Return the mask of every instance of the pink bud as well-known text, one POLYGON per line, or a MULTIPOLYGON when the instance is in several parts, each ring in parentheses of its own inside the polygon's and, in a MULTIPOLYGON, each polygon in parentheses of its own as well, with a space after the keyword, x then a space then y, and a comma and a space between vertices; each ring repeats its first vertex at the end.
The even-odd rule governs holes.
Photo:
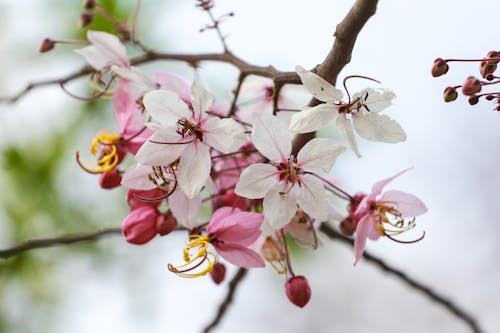
POLYGON ((244 211, 249 207, 250 200, 246 198, 238 196, 233 190, 228 190, 223 193, 219 193, 212 202, 213 204, 213 212, 219 208, 224 207, 233 207, 238 208, 244 211))
POLYGON ((210 276, 213 281, 218 285, 219 284, 225 279, 226 269, 225 265, 221 263, 218 262, 217 261, 213 267, 212 271, 210 271, 210 276))
POLYGON ((355 231, 357 226, 357 222, 355 218, 351 216, 349 216, 340 222, 339 226, 342 233, 348 236, 352 236, 353 235, 355 231))
POLYGON ((445 60, 441 58, 437 58, 434 62, 431 72, 432 76, 435 77, 441 76, 445 74, 446 74, 449 69, 449 67, 445 60))
POLYGON ((101 173, 99 180, 99 183, 102 189, 112 189, 117 187, 121 185, 121 174, 119 170, 115 168, 112 169, 112 170, 101 173))
POLYGON ((80 16, 80 26, 84 28, 85 27, 86 27, 92 23, 94 15, 92 12, 88 11, 83 11, 80 16))
POLYGON ((453 87, 446 87, 443 94, 443 98, 445 102, 451 102, 456 100, 458 96, 458 94, 455 88, 453 87))
POLYGON ((156 236, 157 232, 156 221, 159 214, 155 208, 148 206, 143 206, 131 211, 127 217, 122 221, 122 231, 126 238, 127 242, 138 245, 147 243, 156 236))
POLYGON ((177 220, 171 215, 173 214, 162 214, 157 217, 156 225, 157 231, 159 235, 164 236, 176 229, 177 225, 177 220))
POLYGON ((304 276, 294 276, 287 281, 285 287, 286 294, 289 300, 294 304, 301 308, 305 306, 309 301, 311 297, 311 289, 307 280, 304 276))
POLYGON ((462 87, 462 93, 467 96, 472 96, 479 92, 481 89, 481 83, 477 78, 473 76, 469 76, 464 83, 462 87))

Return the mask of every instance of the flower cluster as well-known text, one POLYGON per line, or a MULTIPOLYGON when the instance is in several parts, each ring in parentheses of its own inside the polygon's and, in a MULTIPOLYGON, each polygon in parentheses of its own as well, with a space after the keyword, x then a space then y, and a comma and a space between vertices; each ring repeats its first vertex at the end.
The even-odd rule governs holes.
MULTIPOLYGON (((343 99, 343 93, 318 75, 299 66, 295 69, 304 87, 316 100, 315 106, 296 109, 285 86, 275 90, 272 82, 255 77, 242 77, 231 103, 216 102, 197 78, 190 84, 178 75, 164 71, 156 71, 150 76, 130 64, 126 48, 116 36, 103 32, 89 30, 87 36, 89 45, 77 50, 94 69, 89 81, 94 98, 113 98, 117 132, 107 129, 100 130, 90 145, 90 153, 97 158, 95 162, 83 161, 79 152, 76 160, 85 171, 100 175, 99 183, 102 188, 110 189, 122 186, 127 188, 127 201, 130 211, 122 223, 123 234, 129 243, 142 244, 175 231, 187 232, 186 241, 180 250, 181 259, 172 259, 167 269, 182 277, 191 278, 208 275, 218 284, 225 278, 225 262, 245 268, 271 267, 286 278, 285 291, 291 302, 303 308, 311 298, 311 288, 305 276, 294 274, 288 243, 293 239, 301 245, 315 249, 322 244, 317 231, 322 222, 337 221, 342 232, 355 238, 355 263, 360 260, 367 238, 374 240, 382 236, 400 242, 395 236, 415 226, 414 218, 426 211, 425 205, 412 194, 396 191, 382 192, 383 187, 401 173, 375 184, 371 193, 350 195, 331 180, 329 173, 346 148, 329 137, 316 137, 299 146, 294 145, 294 139, 303 133, 314 132, 333 121, 353 152, 361 158, 354 134, 371 141, 397 143, 406 140, 406 134, 397 122, 380 112, 391 106, 396 96, 391 90, 380 88, 366 88, 351 96, 346 88, 347 99, 343 99), (347 212, 343 215, 335 207, 339 200, 347 200, 347 212)), ((198 1, 202 10, 209 10, 213 3, 209 1, 198 1)), ((90 1, 88 10, 95 10, 90 1)))

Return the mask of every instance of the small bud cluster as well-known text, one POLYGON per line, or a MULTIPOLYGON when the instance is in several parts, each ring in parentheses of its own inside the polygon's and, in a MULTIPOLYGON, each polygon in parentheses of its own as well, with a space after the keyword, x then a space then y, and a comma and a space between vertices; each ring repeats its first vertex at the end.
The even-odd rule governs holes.
POLYGON ((500 77, 496 75, 497 65, 500 60, 500 51, 490 51, 484 58, 478 59, 449 59, 445 60, 441 58, 437 58, 432 66, 431 73, 433 77, 438 77, 447 73, 449 69, 449 62, 479 62, 479 77, 471 76, 467 77, 462 85, 452 86, 446 87, 443 93, 443 98, 445 102, 451 102, 457 100, 460 90, 463 95, 467 97, 470 105, 478 104, 479 100, 482 98, 495 103, 493 110, 500 111, 500 91, 495 91, 493 87, 500 83, 500 77))

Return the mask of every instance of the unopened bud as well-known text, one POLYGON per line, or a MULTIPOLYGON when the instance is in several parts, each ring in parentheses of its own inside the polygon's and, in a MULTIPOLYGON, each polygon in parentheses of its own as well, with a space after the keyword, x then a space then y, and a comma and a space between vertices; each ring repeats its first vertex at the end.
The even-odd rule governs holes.
POLYGON ((489 75, 495 72, 497 68, 497 65, 493 63, 493 64, 490 63, 486 61, 482 61, 480 65, 480 73, 482 77, 488 79, 490 76, 492 80, 493 79, 493 75, 489 75))
POLYGON ((88 11, 83 11, 80 16, 80 25, 82 28, 86 27, 92 23, 94 14, 92 12, 88 11))
POLYGON ((226 269, 225 265, 221 263, 217 262, 216 262, 213 267, 213 268, 210 272, 210 276, 214 283, 218 285, 219 284, 225 279, 226 269))
POLYGON ((120 171, 116 168, 113 168, 112 170, 101 173, 99 180, 99 183, 102 189, 112 189, 117 187, 121 185, 121 179, 122 179, 120 171))
POLYGON ((458 96, 458 94, 455 88, 453 87, 446 87, 443 94, 443 98, 445 102, 451 102, 456 100, 458 96))
POLYGON ((311 289, 307 280, 304 276, 294 276, 287 281, 285 287, 286 294, 289 300, 294 304, 301 308, 305 306, 309 301, 311 297, 311 289))
POLYGON ((481 91, 481 83, 477 78, 473 76, 469 76, 464 83, 462 87, 462 93, 467 96, 472 96, 481 91))
POLYGON ((86 0, 83 5, 86 10, 90 10, 94 9, 96 5, 96 1, 94 0, 86 0))
POLYGON ((46 38, 42 41, 41 47, 40 45, 39 51, 40 53, 44 53, 49 51, 53 49, 54 48, 56 43, 52 39, 46 38))
POLYGON ((171 215, 173 214, 162 214, 160 215, 159 215, 156 221, 156 225, 157 231, 159 235, 164 236, 170 233, 176 229, 177 225, 177 220, 171 215))
POLYGON ((129 215, 122 221, 122 231, 126 238, 127 242, 138 245, 145 244, 155 237, 157 233, 156 224, 158 213, 155 208, 148 206, 143 206, 131 211, 129 215))
POLYGON ((447 73, 449 69, 449 67, 445 60, 441 58, 437 58, 434 62, 431 72, 433 77, 438 77, 443 75, 447 73))
POLYGON ((472 96, 470 97, 469 97, 468 101, 470 105, 474 105, 478 103, 479 101, 479 97, 477 96, 472 96))
POLYGON ((485 96, 485 99, 489 101, 493 100, 495 97, 494 95, 490 94, 489 94, 485 96))
MULTIPOLYGON (((491 59, 493 58, 496 59, 500 58, 500 52, 496 51, 489 51, 486 58, 491 59)), ((488 63, 492 64, 496 64, 500 61, 498 60, 489 60, 488 63)))
POLYGON ((352 236, 354 233, 356 229, 357 224, 355 219, 353 217, 349 216, 342 220, 339 225, 340 229, 340 230, 342 233, 348 236, 352 236))

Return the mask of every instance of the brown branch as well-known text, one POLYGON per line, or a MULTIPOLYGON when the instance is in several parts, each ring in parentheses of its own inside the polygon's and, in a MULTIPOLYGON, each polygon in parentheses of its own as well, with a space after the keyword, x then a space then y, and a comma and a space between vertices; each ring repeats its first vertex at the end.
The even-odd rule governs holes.
POLYGON ((50 238, 29 240, 5 249, 0 250, 0 258, 6 259, 10 257, 21 253, 27 251, 40 248, 43 248, 61 245, 67 245, 76 243, 96 240, 109 235, 120 235, 122 232, 120 228, 107 228, 99 231, 74 235, 67 235, 50 238))
POLYGON ((217 326, 223 317, 226 313, 229 306, 232 303, 235 291, 240 283, 247 274, 247 269, 239 268, 237 272, 230 282, 229 282, 227 294, 222 303, 220 303, 217 313, 214 319, 204 328, 203 333, 207 333, 217 326))
MULTIPOLYGON (((375 14, 378 0, 357 0, 343 20, 337 26, 334 36, 336 37, 332 48, 324 60, 316 69, 316 73, 332 84, 334 85, 341 70, 350 62, 353 48, 358 35, 370 17, 375 14)), ((299 150, 310 140, 315 137, 315 132, 296 135, 293 146, 293 154, 296 155, 299 150)), ((313 98, 308 106, 314 106, 318 104, 317 100, 313 98)))
MULTIPOLYGON (((440 295, 429 287, 416 280, 400 270, 389 265, 379 258, 365 251, 363 257, 366 261, 370 262, 382 270, 398 278, 412 288, 421 292, 430 298, 434 302, 442 306, 451 313, 468 325, 472 332, 477 333, 481 333, 482 331, 474 317, 445 297, 440 295)), ((338 240, 353 247, 354 243, 352 239, 343 235, 331 227, 330 225, 323 223, 320 228, 321 231, 332 240, 338 240)))

